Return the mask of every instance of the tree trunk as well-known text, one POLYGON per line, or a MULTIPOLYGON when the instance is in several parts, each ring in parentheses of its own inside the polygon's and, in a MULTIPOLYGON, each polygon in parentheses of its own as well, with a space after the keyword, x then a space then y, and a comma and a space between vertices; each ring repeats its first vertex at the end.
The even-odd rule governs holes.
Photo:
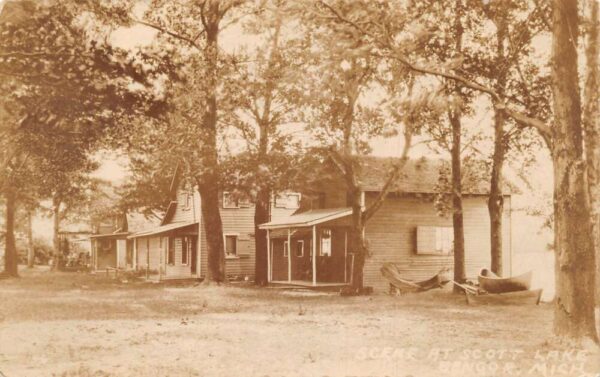
POLYGON ((502 112, 497 111, 495 115, 495 141, 490 186, 490 190, 488 202, 488 209, 490 220, 490 235, 491 257, 491 271, 500 276, 503 276, 503 265, 502 261, 503 257, 502 249, 503 245, 502 232, 502 225, 504 202, 502 188, 502 170, 505 156, 503 128, 504 116, 502 112))
MULTIPOLYGON (((599 42, 600 23, 599 14, 599 2, 595 0, 589 0, 589 16, 586 33, 586 75, 584 91, 583 121, 584 129, 584 138, 587 166, 587 174, 590 196, 590 200, 597 268, 596 273, 596 288, 600 286, 600 89, 599 42)), ((600 302, 600 289, 597 288, 596 297, 597 302, 600 302)))
MULTIPOLYGON (((461 116, 459 111, 450 111, 449 118, 452 129, 452 146, 451 150, 452 180, 453 227, 454 239, 454 280, 459 283, 464 283, 466 279, 465 262, 464 233, 462 199, 461 166, 461 132, 462 127, 460 118, 461 116)), ((455 293, 463 293, 462 289, 455 285, 454 290, 455 293)))
POLYGON ((595 324, 595 262, 588 194, 586 184, 586 171, 583 156, 583 148, 577 50, 579 21, 577 1, 569 0, 553 0, 552 80, 554 120, 552 155, 554 174, 555 259, 556 295, 554 313, 554 330, 556 335, 574 339, 590 338, 598 342, 595 324))
POLYGON ((5 236, 5 256, 4 254, 5 262, 3 274, 7 276, 18 277, 18 256, 16 246, 14 231, 15 225, 16 195, 12 188, 7 188, 5 192, 5 199, 6 211, 5 215, 6 219, 5 228, 6 231, 5 236))
MULTIPOLYGON (((494 147, 488 204, 488 209, 490 220, 490 241, 491 271, 500 276, 503 276, 503 249, 502 226, 504 203, 502 184, 503 179, 502 172, 506 151, 506 145, 504 132, 505 118, 505 113, 497 108, 494 115, 494 147)), ((499 14, 496 23, 497 27, 496 40, 497 44, 496 49, 496 59, 499 70, 495 88, 500 95, 504 95, 506 88, 506 69, 502 67, 505 60, 504 45, 507 34, 507 23, 504 15, 499 14)))
MULTIPOLYGON (((256 200, 254 221, 255 227, 255 283, 260 286, 265 286, 268 282, 268 244, 267 231, 259 229, 259 225, 264 223, 270 221, 271 196, 273 192, 273 187, 267 187, 264 182, 258 181, 259 188, 256 200)), ((273 75, 268 75, 265 90, 264 104, 262 116, 258 116, 256 120, 259 127, 259 138, 258 161, 259 168, 254 175, 256 179, 261 180, 261 164, 265 161, 269 154, 270 127, 276 127, 271 116, 271 107, 274 97, 275 81, 273 75)), ((278 12, 272 41, 271 50, 269 57, 268 70, 270 70, 277 64, 275 60, 279 50, 278 45, 281 27, 282 17, 278 12)))
POLYGON ((202 200, 201 212, 207 239, 207 252, 208 266, 205 278, 205 283, 209 284, 212 282, 221 283, 225 281, 225 264, 224 251, 223 230, 219 207, 219 195, 220 191, 217 185, 206 184, 200 187, 200 193, 202 200))
POLYGON ((33 216, 31 211, 27 211, 27 238, 28 244, 27 263, 27 267, 29 268, 33 268, 34 266, 35 258, 35 254, 33 238, 32 219, 33 216))
POLYGON ((259 229, 259 225, 270 221, 270 215, 269 211, 270 207, 270 198, 271 194, 269 190, 263 187, 258 193, 255 208, 254 222, 255 226, 255 283, 260 286, 265 286, 268 282, 268 264, 267 260, 268 256, 268 247, 267 230, 259 229))
POLYGON ((361 202, 361 190, 357 187, 351 187, 348 192, 348 205, 352 207, 352 225, 349 234, 349 246, 354 259, 353 262, 351 278, 352 276, 351 287, 356 294, 360 293, 364 287, 364 267, 368 251, 365 245, 363 216, 361 202))
POLYGON ((52 270, 58 270, 61 266, 61 262, 63 258, 60 237, 60 225, 61 221, 60 214, 60 200, 54 197, 53 202, 53 246, 54 256, 52 266, 52 270))
POLYGON ((198 183, 202 200, 201 210, 204 223, 204 228, 207 235, 208 261, 208 266, 205 283, 215 282, 220 283, 225 281, 225 266, 223 232, 222 221, 220 215, 219 201, 220 187, 219 167, 217 145, 217 121, 218 59, 219 7, 219 2, 210 2, 207 15, 208 23, 206 28, 207 44, 205 51, 205 55, 207 67, 207 103, 206 112, 203 119, 203 133, 201 137, 202 155, 205 170, 198 183))

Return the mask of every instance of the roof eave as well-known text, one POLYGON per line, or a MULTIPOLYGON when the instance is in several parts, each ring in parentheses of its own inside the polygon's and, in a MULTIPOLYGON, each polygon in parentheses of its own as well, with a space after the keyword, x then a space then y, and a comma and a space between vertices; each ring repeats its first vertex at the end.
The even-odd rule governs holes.
POLYGON ((352 210, 350 209, 348 210, 320 218, 308 221, 292 223, 288 223, 274 224, 270 225, 269 223, 259 225, 259 229, 270 230, 278 229, 293 228, 308 227, 320 224, 348 216, 352 214, 352 210))

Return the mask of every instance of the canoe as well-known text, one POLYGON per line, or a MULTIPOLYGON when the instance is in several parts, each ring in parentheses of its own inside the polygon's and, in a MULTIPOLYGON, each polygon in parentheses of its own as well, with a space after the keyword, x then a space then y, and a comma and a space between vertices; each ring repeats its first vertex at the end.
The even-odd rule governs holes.
POLYGON ((517 276, 504 278, 499 277, 492 272, 486 269, 482 269, 478 277, 479 284, 482 289, 490 293, 501 293, 521 291, 529 290, 532 276, 532 271, 529 271, 523 274, 517 276))
POLYGON ((443 268, 435 275, 428 279, 420 281, 409 280, 401 277, 401 273, 396 265, 392 263, 384 263, 381 269, 381 274, 390 282, 390 293, 398 293, 421 292, 436 288, 441 288, 451 280, 447 277, 448 268, 443 268))
POLYGON ((470 305, 538 305, 540 301, 543 289, 538 289, 536 290, 531 290, 501 293, 479 293, 479 294, 469 291, 465 291, 467 303, 470 305))

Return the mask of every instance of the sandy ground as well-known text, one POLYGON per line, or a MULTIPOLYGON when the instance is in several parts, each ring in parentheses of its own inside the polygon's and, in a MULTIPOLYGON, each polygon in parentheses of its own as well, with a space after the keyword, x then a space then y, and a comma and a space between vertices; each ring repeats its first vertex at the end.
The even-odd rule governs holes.
POLYGON ((88 274, 35 271, 22 271, 22 279, 0 280, 0 376, 365 376, 599 376, 600 358, 596 348, 578 349, 561 344, 551 337, 552 307, 548 304, 532 307, 468 307, 462 297, 453 296, 448 289, 400 297, 380 296, 345 298, 335 295, 230 286, 226 287, 207 287, 190 284, 170 285, 122 282, 88 274))

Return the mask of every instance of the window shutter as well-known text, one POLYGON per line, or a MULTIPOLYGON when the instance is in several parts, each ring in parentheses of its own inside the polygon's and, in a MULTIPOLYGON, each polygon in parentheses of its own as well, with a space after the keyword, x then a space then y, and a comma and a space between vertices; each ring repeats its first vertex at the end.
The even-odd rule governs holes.
MULTIPOLYGON (((438 244, 438 232, 436 227, 430 226, 417 226, 417 247, 416 254, 429 254, 436 253, 437 248, 438 244)), ((441 248, 441 242, 440 244, 440 250, 441 248)))
POLYGON ((241 257, 250 257, 250 256, 254 249, 254 241, 249 238, 240 238, 242 237, 238 238, 237 248, 238 256, 241 257))

